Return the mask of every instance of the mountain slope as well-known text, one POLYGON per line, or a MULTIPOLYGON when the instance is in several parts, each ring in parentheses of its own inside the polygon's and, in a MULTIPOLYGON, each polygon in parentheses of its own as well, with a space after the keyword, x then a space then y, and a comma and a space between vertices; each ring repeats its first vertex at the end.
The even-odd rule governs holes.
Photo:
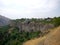
POLYGON ((9 24, 10 23, 10 19, 0 15, 0 26, 4 26, 9 24))
POLYGON ((60 45, 60 27, 56 28, 51 32, 47 35, 41 38, 37 38, 26 42, 22 45, 60 45))

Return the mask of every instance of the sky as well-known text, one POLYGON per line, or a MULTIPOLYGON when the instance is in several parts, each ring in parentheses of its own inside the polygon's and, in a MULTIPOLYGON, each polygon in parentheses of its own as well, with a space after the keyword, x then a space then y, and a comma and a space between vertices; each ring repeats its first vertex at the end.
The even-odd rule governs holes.
POLYGON ((13 19, 22 18, 40 18, 51 17, 60 16, 60 0, 0 0, 0 15, 2 15, 9 18, 13 19))

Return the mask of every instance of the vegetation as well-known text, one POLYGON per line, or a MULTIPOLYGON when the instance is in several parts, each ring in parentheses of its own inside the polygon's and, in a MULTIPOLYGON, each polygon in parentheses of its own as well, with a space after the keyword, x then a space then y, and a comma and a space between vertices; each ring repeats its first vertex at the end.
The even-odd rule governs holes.
MULTIPOLYGON (((33 32, 33 31, 32 32, 25 32, 23 31, 23 32, 19 32, 19 29, 17 27, 12 27, 8 25, 7 26, 0 27, 0 45, 22 45, 26 41, 31 39, 33 39, 46 34, 43 34, 41 31, 36 31, 36 32, 33 32), (12 30, 11 28, 13 28, 12 30), (11 31, 9 32, 9 31, 11 31), (11 30, 10 30, 11 29, 11 30)), ((41 22, 41 23, 44 23, 45 24, 46 23, 47 24, 47 23, 51 23, 54 24, 55 26, 59 26, 60 25, 60 17, 55 17, 55 18, 47 18, 47 19, 34 19, 34 18, 30 19, 30 21, 39 22, 39 23, 41 22), (50 20, 47 20, 50 19, 50 20)), ((22 18, 22 19, 18 19, 13 21, 19 22, 19 21, 24 22, 26 19, 22 18)), ((28 19, 29 20, 29 19, 28 19)))
POLYGON ((59 26, 60 24, 60 17, 54 17, 53 22, 55 26, 59 26))
POLYGON ((12 33, 7 33, 9 32, 8 29, 12 28, 8 26, 5 27, 1 28, 0 29, 0 45, 22 45, 22 43, 26 41, 34 38, 38 36, 40 34, 39 30, 38 32, 19 32, 18 28, 15 27, 11 32, 12 33))

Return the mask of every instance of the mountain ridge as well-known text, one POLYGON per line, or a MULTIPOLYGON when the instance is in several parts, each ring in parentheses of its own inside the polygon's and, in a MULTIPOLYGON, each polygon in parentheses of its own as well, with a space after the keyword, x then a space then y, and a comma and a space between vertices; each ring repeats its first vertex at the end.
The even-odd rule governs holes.
POLYGON ((4 26, 10 24, 11 19, 8 18, 1 15, 0 16, 0 26, 4 26))

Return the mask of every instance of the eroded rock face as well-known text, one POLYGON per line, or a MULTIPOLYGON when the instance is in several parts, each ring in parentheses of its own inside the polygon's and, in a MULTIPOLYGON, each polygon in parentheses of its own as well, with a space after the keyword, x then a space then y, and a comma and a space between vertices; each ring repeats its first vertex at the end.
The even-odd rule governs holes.
POLYGON ((32 21, 33 22, 28 21, 30 22, 19 22, 17 23, 17 27, 18 27, 20 31, 30 32, 33 31, 41 31, 41 32, 45 31, 54 27, 54 25, 52 24, 45 24, 32 21))
POLYGON ((42 25, 44 26, 40 28, 42 32, 45 32, 50 31, 48 30, 54 28, 54 25, 52 24, 44 24, 46 25, 42 25))

